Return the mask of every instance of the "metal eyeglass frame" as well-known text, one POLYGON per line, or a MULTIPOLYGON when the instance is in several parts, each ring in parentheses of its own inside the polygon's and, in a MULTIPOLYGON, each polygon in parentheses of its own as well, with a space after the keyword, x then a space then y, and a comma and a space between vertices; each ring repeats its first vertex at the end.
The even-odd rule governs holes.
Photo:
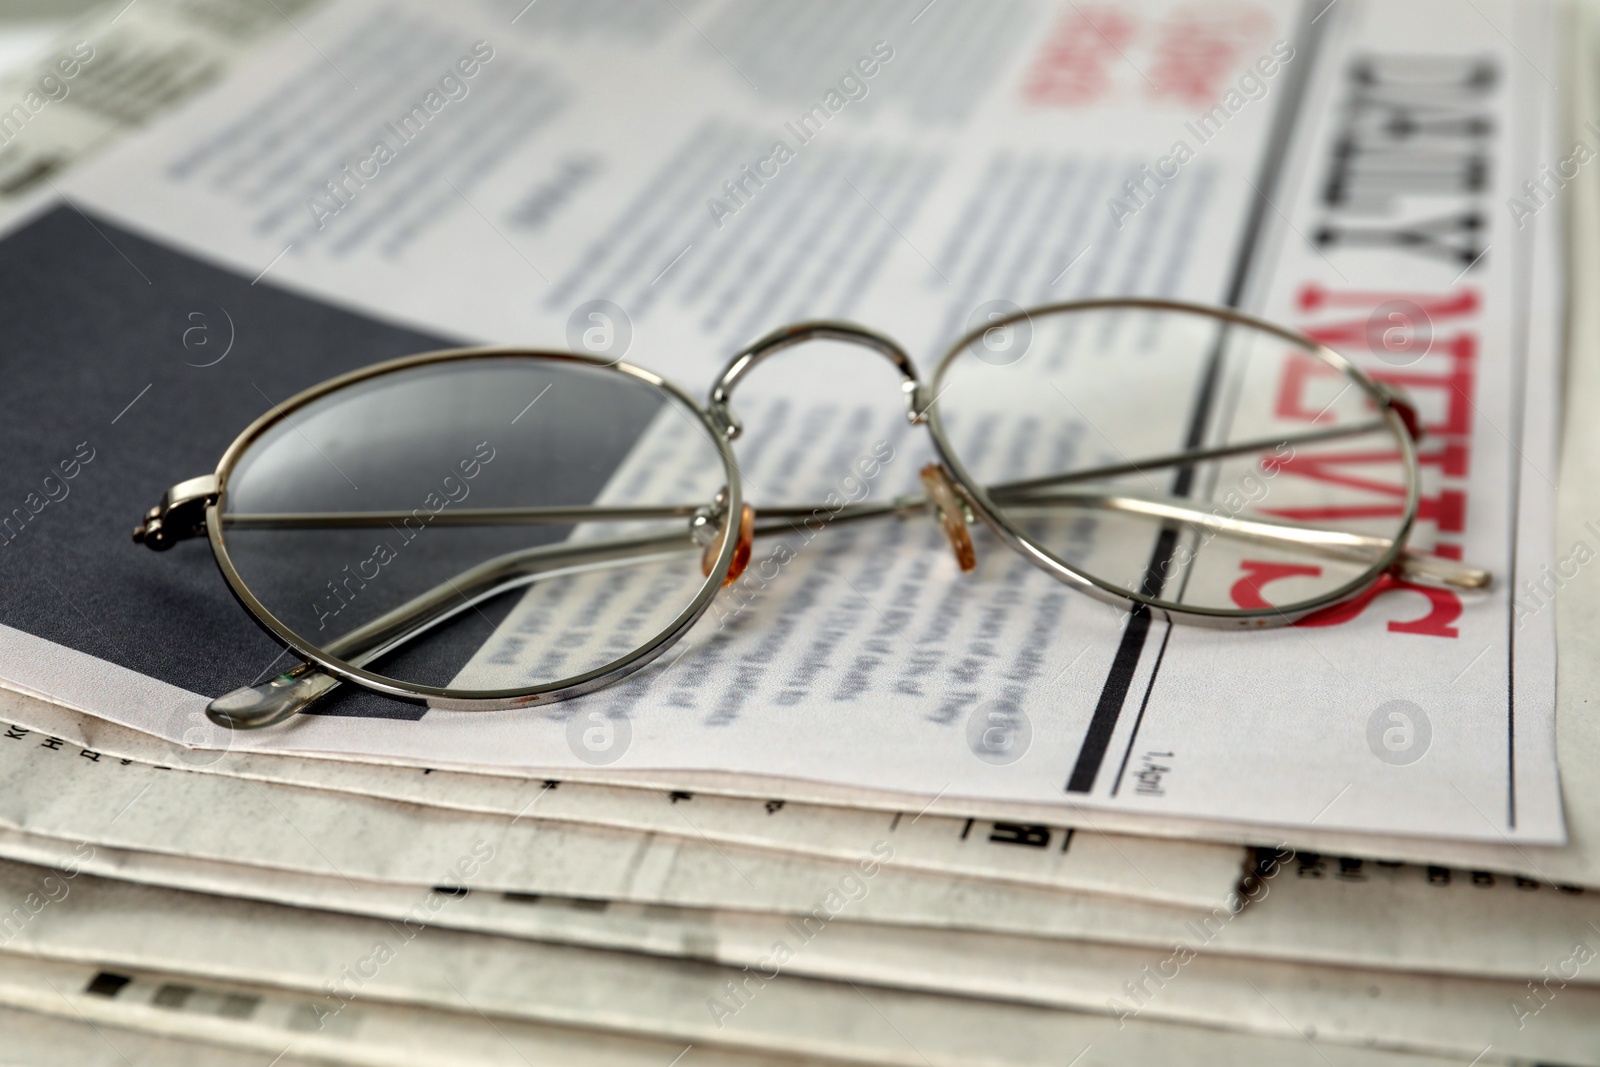
POLYGON ((465 348, 419 354, 359 369, 305 390, 258 418, 225 450, 215 472, 174 485, 134 532, 134 540, 158 551, 190 537, 205 535, 232 594, 269 634, 304 660, 266 683, 241 688, 210 702, 208 716, 231 729, 269 726, 313 707, 346 681, 399 699, 448 710, 502 710, 550 703, 590 693, 645 667, 687 632, 749 559, 751 538, 794 529, 791 522, 825 514, 829 524, 936 510, 963 571, 976 565, 967 525, 980 520, 1008 545, 1055 578, 1100 600, 1167 618, 1223 627, 1261 628, 1286 625, 1361 595, 1390 572, 1429 583, 1481 589, 1492 581, 1487 571, 1406 550, 1420 501, 1415 411, 1339 354, 1304 335, 1231 309, 1156 299, 1114 298, 1048 304, 992 320, 959 337, 941 357, 931 382, 924 385, 906 351, 886 336, 846 322, 815 321, 793 324, 764 336, 731 358, 701 408, 678 386, 640 367, 575 353, 514 348, 465 348), (229 478, 243 454, 272 427, 306 405, 358 383, 424 365, 497 358, 551 360, 615 371, 652 385, 697 416, 723 462, 726 486, 709 505, 460 509, 434 516, 443 525, 541 524, 683 518, 689 521, 681 533, 540 546, 492 558, 330 642, 311 642, 279 619, 252 593, 229 557, 224 528, 302 529, 382 526, 399 512, 245 515, 225 511, 229 478), (1037 316, 1096 310, 1179 312, 1264 331, 1323 361, 1361 388, 1376 409, 1374 419, 1342 427, 1180 451, 1123 464, 987 486, 970 476, 951 446, 936 402, 954 360, 988 331, 1037 316), (757 365, 784 349, 818 339, 860 344, 885 356, 899 373, 910 423, 928 425, 940 462, 923 469, 925 495, 841 507, 764 507, 761 522, 744 502, 731 443, 743 429, 731 406, 732 391, 757 365), (560 575, 641 563, 701 550, 705 580, 688 606, 659 632, 628 654, 576 676, 513 690, 457 690, 398 681, 366 669, 367 664, 491 597, 560 575), (1251 541, 1293 545, 1312 554, 1369 563, 1357 577, 1333 590, 1287 606, 1235 610, 1177 603, 1109 583, 1072 566, 1029 536, 1013 518, 1026 505, 1083 508, 1142 515, 1251 541), (1320 442, 1382 431, 1393 433, 1406 468, 1405 500, 1396 537, 1371 536, 1206 510, 1188 498, 1060 489, 1073 483, 1245 455, 1282 445, 1320 442))

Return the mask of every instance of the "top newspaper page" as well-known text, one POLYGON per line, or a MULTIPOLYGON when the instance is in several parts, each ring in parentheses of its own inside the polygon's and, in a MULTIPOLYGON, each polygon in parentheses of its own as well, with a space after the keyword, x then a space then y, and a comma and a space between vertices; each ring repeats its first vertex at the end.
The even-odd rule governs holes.
MULTIPOLYGON (((210 470, 234 434, 275 403, 325 378, 380 359, 466 342, 582 347, 599 331, 613 352, 703 395, 733 352, 770 329, 803 318, 853 319, 897 338, 923 367, 995 307, 1129 294, 1223 304, 1312 334, 1410 397, 1421 412, 1423 492, 1414 546, 1493 570, 1491 589, 1464 594, 1386 580, 1371 596, 1295 627, 1248 633, 1168 624, 1076 594, 980 532, 978 572, 962 575, 934 523, 922 517, 756 545, 758 579, 731 588, 679 647, 626 683, 575 701, 509 713, 448 713, 350 692, 289 728, 207 742, 376 762, 574 773, 765 776, 781 797, 784 781, 1050 810, 1546 843, 1564 839, 1553 740, 1553 610, 1561 567, 1551 537, 1559 300, 1555 15, 1543 5, 1504 2, 984 3, 624 3, 344 0, 305 15, 206 94, 56 185, 0 239, 6 309, 5 498, 23 506, 0 548, 0 670, 7 685, 173 739, 197 739, 205 701, 290 663, 233 602, 199 540, 157 557, 128 542, 128 529, 170 484, 210 470), (1396 320, 1425 339, 1397 360, 1382 338, 1396 320)), ((781 357, 740 392, 740 469, 752 504, 911 492, 931 451, 883 364, 823 351, 781 357)), ((1176 449, 1194 412, 1211 442, 1303 430, 1341 397, 1324 376, 1288 371, 1259 390, 1181 380, 1182 408, 1141 416, 1176 449)), ((533 635, 553 610, 614 620, 629 602, 578 579, 509 604, 469 669, 515 685, 551 648, 533 635)), ((1339 520, 1397 515, 1401 487, 1373 477, 1358 454, 1311 454, 1276 471, 1271 491, 1337 486, 1339 520)), ((1015 448, 1041 423, 1056 443, 1104 438, 1106 408, 1045 395, 1036 420, 1001 423, 1015 448)), ((671 426, 654 425, 593 487, 594 499, 619 502, 650 473, 671 426)), ((1297 577, 1246 558, 1218 593, 1242 605, 1297 577)), ((1264 485, 1247 462, 1195 480, 1193 495, 1215 503, 1264 485)), ((530 420, 571 412, 531 395, 505 399, 530 420)))

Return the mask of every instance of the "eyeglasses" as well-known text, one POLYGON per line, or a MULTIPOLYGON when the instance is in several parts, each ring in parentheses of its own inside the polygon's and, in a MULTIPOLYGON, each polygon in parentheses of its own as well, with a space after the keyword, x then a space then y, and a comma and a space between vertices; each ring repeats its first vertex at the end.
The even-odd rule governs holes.
MULTIPOLYGON (((227 448, 214 473, 175 484, 133 534, 156 551, 204 534, 230 590, 265 630, 302 659, 287 672, 212 700, 207 714, 231 728, 265 727, 313 707, 344 683, 448 710, 512 709, 579 696, 635 673, 680 640, 751 564, 757 541, 776 546, 756 564, 769 579, 829 526, 933 512, 962 572, 977 568, 976 523, 1056 580, 1133 612, 1227 628, 1286 626, 1370 593, 1384 578, 1482 589, 1488 572, 1407 547, 1420 506, 1419 412, 1344 357, 1304 335, 1231 310, 1161 300, 1108 299, 989 311, 945 351, 927 383, 894 340, 847 322, 801 322, 763 337, 731 359, 704 404, 650 371, 595 354, 473 347, 414 355, 345 374, 298 394, 257 419, 227 448), (750 507, 731 443, 743 429, 731 406, 733 391, 766 358, 813 340, 863 346, 887 358, 899 376, 910 423, 927 426, 938 460, 920 469, 921 494, 866 500, 897 457, 888 446, 845 458, 821 504, 750 507)), ((827 451, 805 426, 794 463, 827 451)))

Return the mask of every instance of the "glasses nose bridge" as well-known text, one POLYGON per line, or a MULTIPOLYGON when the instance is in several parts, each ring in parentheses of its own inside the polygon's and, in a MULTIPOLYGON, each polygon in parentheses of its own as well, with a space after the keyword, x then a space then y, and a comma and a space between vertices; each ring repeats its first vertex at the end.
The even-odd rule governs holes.
POLYGON ((817 340, 832 340, 859 345, 874 351, 888 359, 901 376, 901 390, 906 400, 908 420, 915 425, 924 421, 926 409, 924 386, 910 357, 900 345, 885 335, 855 324, 841 321, 819 320, 796 323, 782 327, 759 339, 734 356, 724 369, 710 393, 707 406, 709 414, 729 440, 737 438, 744 427, 730 407, 732 391, 758 364, 783 349, 817 340))

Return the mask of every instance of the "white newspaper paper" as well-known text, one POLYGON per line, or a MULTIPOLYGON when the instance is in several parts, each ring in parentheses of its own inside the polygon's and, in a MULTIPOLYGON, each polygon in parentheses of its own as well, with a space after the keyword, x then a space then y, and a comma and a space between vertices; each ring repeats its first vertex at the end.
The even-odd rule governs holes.
MULTIPOLYGON (((131 1062, 119 1049, 152 1048, 157 1055, 141 1062, 175 1067, 187 1061, 169 1053, 171 1039, 219 1045, 238 1050, 239 1059, 256 1067, 307 1063, 360 1065, 364 1067, 411 1067, 418 1064, 451 1067, 465 1062, 493 1067, 525 1067, 529 1062, 571 1064, 577 1067, 659 1067, 684 1052, 684 1043, 552 1026, 520 1019, 487 1019, 459 1001, 443 1009, 373 1001, 351 1008, 319 1025, 318 1004, 305 993, 246 979, 231 982, 208 973, 176 974, 130 968, 103 969, 97 962, 61 962, 0 953, 0 1004, 80 1023, 117 1044, 100 1043, 116 1066, 131 1062), (133 1032, 134 1041, 122 1041, 123 1029, 133 1032)), ((701 1046, 696 1061, 712 1067, 796 1067, 812 1061, 701 1046)), ((232 1067, 232 1059, 213 1053, 186 1062, 232 1067)), ((95 1061, 62 1058, 68 1044, 38 1062, 81 1064, 95 1061)))
POLYGON ((447 883, 523 892, 650 900, 669 886, 684 888, 733 882, 798 904, 810 899, 815 881, 849 871, 861 856, 880 848, 897 855, 903 838, 912 862, 897 876, 935 885, 952 876, 950 857, 988 852, 993 861, 969 860, 964 885, 977 876, 1056 890, 1067 889, 1205 908, 1227 893, 1242 874, 1245 854, 1239 848, 1104 837, 1087 847, 1084 865, 1070 858, 1072 837, 1057 829, 997 823, 963 839, 957 827, 923 830, 915 816, 861 827, 853 840, 839 839, 828 855, 799 855, 720 843, 698 832, 688 801, 659 800, 678 814, 668 834, 530 817, 561 790, 537 781, 525 782, 515 809, 499 814, 459 811, 133 763, 11 726, 0 736, 0 774, 10 787, 0 798, 0 824, 22 831, 134 849, 364 879, 419 884, 447 883), (509 858, 475 877, 447 872, 465 847, 475 842, 495 843, 509 858), (196 822, 195 812, 226 812, 228 817, 196 822), (780 876, 809 867, 813 873, 798 880, 780 876))
MULTIPOLYGON (((130 1064, 162 1065, 166 1067, 261 1067, 261 1057, 252 1051, 92 1023, 76 1016, 65 1016, 65 1001, 57 1013, 32 1012, 8 1007, 0 1008, 0 1032, 6 1036, 5 1063, 16 1064, 72 1063, 75 1067, 126 1067, 130 1064)), ((277 1067, 308 1067, 313 1061, 285 1055, 277 1067)))
MULTIPOLYGON (((1190 941, 1156 951, 1060 944, 1052 958, 1022 974, 965 976, 965 959, 955 952, 881 952, 823 982, 789 972, 789 965, 829 938, 828 925, 812 919, 804 941, 795 926, 782 930, 762 962, 740 969, 499 939, 430 928, 420 917, 401 925, 81 878, 60 902, 41 911, 22 929, 14 947, 55 958, 108 960, 150 970, 185 973, 201 969, 233 981, 251 979, 322 994, 324 1013, 394 1000, 567 1025, 609 1025, 689 1039, 824 1054, 843 1052, 842 1038, 854 1038, 853 1055, 894 1062, 914 1056, 932 1063, 1060 1063, 1060 1043, 1091 1022, 1078 1014, 880 987, 883 973, 923 971, 915 986, 945 992, 957 984, 983 995, 1110 1014, 1113 1026, 1160 1020, 1196 1022, 1301 1040, 1313 1032, 1321 1041, 1481 1056, 1493 1062, 1519 1056, 1575 1061, 1591 1054, 1592 1014, 1600 1009, 1600 989, 1563 983, 1534 999, 1525 984, 1226 959, 1190 941), (152 917, 177 915, 183 921, 151 923, 152 917), (1509 1009, 1526 999, 1522 1015, 1509 1009)), ((5 888, 12 894, 29 890, 28 868, 8 868, 5 888)), ((1110 1061, 1129 1032, 1102 1045, 1100 1059, 1110 1061)), ((1584 965, 1556 961, 1562 973, 1584 965)))
MULTIPOLYGON (((214 0, 145 0, 136 6, 102 4, 39 43, 34 55, 10 65, 0 80, 0 100, 20 102, 22 110, 9 110, 0 135, 0 206, 28 206, 64 172, 156 116, 209 86, 262 39, 292 31, 288 18, 306 16, 322 0, 276 0, 276 8, 214 0)), ((30 29, 33 22, 13 9, 6 14, 30 29)))
MULTIPOLYGON (((854 859, 870 843, 884 836, 895 843, 897 867, 1063 889, 1200 904, 1217 898, 1238 880, 1242 859, 1238 846, 1166 841, 1042 824, 932 816, 915 811, 881 812, 670 791, 357 764, 248 752, 198 751, 32 699, 0 691, 0 723, 9 739, 62 745, 99 754, 108 767, 120 758, 239 780, 269 782, 423 805, 436 810, 512 816, 533 824, 579 824, 838 859, 854 859)), ((44 773, 90 774, 83 766, 54 760, 35 747, 32 758, 50 762, 44 773)), ((223 790, 229 786, 209 783, 201 788, 223 790)))
MULTIPOLYGON (((698 957, 711 912, 733 924, 728 944, 769 948, 771 927, 821 907, 834 883, 816 879, 815 866, 793 863, 779 872, 793 892, 764 894, 735 879, 687 886, 667 885, 656 893, 658 903, 633 905, 603 898, 558 894, 500 894, 480 892, 452 896, 448 912, 433 908, 435 925, 540 940, 698 957)), ((1050 894, 1011 887, 878 877, 874 892, 851 905, 851 914, 865 922, 973 929, 1041 937, 1071 938, 1111 932, 1133 944, 1165 943, 1179 924, 1204 913, 1141 905, 1088 895, 1050 894)), ((22 862, 66 868, 137 883, 390 918, 403 918, 428 887, 322 875, 136 851, 0 829, 0 855, 22 862)), ((717 957, 742 966, 747 956, 717 957)), ((752 877, 765 877, 773 868, 754 869, 752 877)))
MULTIPOLYGON (((256 1050, 267 1059, 286 1050, 315 1057, 315 1062, 380 1067, 455 1067, 465 1061, 492 1067, 525 1067, 530 1063, 559 1063, 585 1067, 659 1067, 678 1055, 691 1067, 802 1067, 827 1063, 880 1064, 907 1067, 937 1063, 996 1064, 969 1041, 955 1051, 969 1058, 925 1057, 894 1029, 907 1022, 881 992, 853 993, 827 1037, 842 1037, 850 1027, 869 1028, 873 1049, 864 1057, 851 1048, 848 1060, 732 1049, 708 1043, 593 1034, 511 1018, 475 1016, 456 999, 447 1012, 407 1003, 366 1002, 346 1009, 354 1024, 342 1033, 305 1032, 304 1019, 317 1017, 304 994, 213 978, 134 971, 127 975, 126 1001, 81 992, 101 973, 97 967, 0 955, 0 1002, 101 1026, 137 1028, 160 1034, 181 1034, 256 1050), (203 1012, 153 1006, 162 989, 185 988, 198 1004, 242 997, 260 1008, 246 1019, 209 1017, 203 1012), (892 1014, 862 1015, 882 1005, 892 1014)), ((1134 1021, 1120 1028, 1110 1019, 1060 1014, 1063 1025, 1052 1037, 1074 1047, 1081 1067, 1161 1067, 1181 1055, 1222 1063, 1269 1062, 1293 1067, 1445 1067, 1452 1059, 1319 1044, 1297 1038, 1261 1037, 1206 1028, 1134 1021)), ((1008 1062, 1055 1064, 1060 1055, 1040 1049, 1035 1056, 1008 1062)), ((1012 1044, 1001 1039, 988 1047, 1012 1044)), ((287 1055, 279 1063, 297 1063, 287 1055)))
MULTIPOLYGON (((1600 760, 1587 756, 1600 742, 1600 724, 1581 713, 1584 667, 1576 655, 1561 682, 1561 707, 1574 709, 1557 720, 1569 841, 1562 847, 1392 837, 1304 828, 1283 831, 1177 819, 1158 827, 1115 813, 1069 813, 1068 827, 1024 821, 1033 834, 1002 831, 997 823, 1051 818, 1050 810, 1019 813, 1006 820, 958 815, 963 805, 938 800, 919 810, 901 810, 894 796, 842 795, 784 785, 781 796, 761 795, 771 782, 694 792, 693 825, 708 838, 789 851, 838 852, 840 841, 853 841, 886 825, 936 825, 945 845, 939 848, 934 830, 924 830, 933 852, 901 851, 899 863, 979 876, 1018 878, 1018 867, 1039 864, 1009 847, 995 850, 981 844, 1020 844, 1024 853, 1047 847, 1077 822, 1072 848, 1109 846, 1117 870, 1130 858, 1129 835, 1106 833, 1113 828, 1175 838, 1290 847, 1305 852, 1432 865, 1518 877, 1546 884, 1600 888, 1600 858, 1594 845, 1600 813, 1600 760), (786 799, 807 791, 814 802, 786 799), (844 807, 846 799, 871 807, 844 807)), ((0 719, 96 752, 140 762, 469 811, 517 813, 524 801, 529 780, 512 775, 388 766, 251 751, 190 750, 155 737, 28 696, 0 691, 0 719)), ((661 802, 686 795, 683 790, 561 779, 558 793, 544 796, 539 817, 645 828, 658 825, 661 802)), ((1581 575, 1564 593, 1557 616, 1562 642, 1581 640, 1584 630, 1574 622, 1600 605, 1593 578, 1581 575)), ((1563 478, 1563 533, 1582 534, 1568 501, 1600 487, 1600 477, 1578 475, 1582 453, 1571 449, 1563 478)), ((1570 381, 1569 402, 1581 405, 1600 380, 1585 371, 1570 381)), ((1090 885, 1069 879, 1099 877, 1096 864, 1061 871, 1060 888, 1090 885)), ((1581 419, 1567 422, 1568 437, 1590 433, 1581 419)))
MULTIPOLYGON (((978 994, 1003 986, 1025 1000, 1068 950, 1065 941, 1165 949, 1181 942, 1230 957, 1461 976, 1543 980, 1549 967, 1589 941, 1599 920, 1595 895, 1477 871, 1376 863, 1306 854, 1287 855, 1248 888, 1248 908, 1231 892, 1203 912, 1086 895, 1049 894, 1015 887, 874 875, 867 893, 862 879, 835 885, 804 864, 746 868, 763 886, 780 877, 791 893, 764 892, 738 880, 663 887, 652 905, 561 894, 472 892, 464 896, 442 890, 143 852, 0 829, 0 856, 142 884, 402 920, 425 898, 450 904, 430 910, 434 925, 551 942, 703 958, 734 966, 755 966, 794 917, 833 911, 827 944, 794 968, 821 977, 871 972, 878 980, 921 988, 933 981, 978 994), (900 969, 872 969, 888 959, 902 961, 900 969)), ((1562 975, 1573 984, 1596 984, 1596 975, 1580 967, 1562 975)))
MULTIPOLYGON (((1536 166, 1554 82, 1549 10, 1541 5, 1360 2, 1260 5, 1223 63, 1183 91, 1162 59, 1191 28, 1177 5, 1143 4, 1118 55, 1100 55, 1095 86, 1063 85, 1053 59, 1104 36, 1076 7, 1016 0, 981 18, 963 4, 863 9, 833 24, 827 55, 878 51, 877 100, 847 105, 797 157, 792 177, 726 213, 706 206, 724 180, 829 86, 786 57, 784 15, 738 2, 661 15, 590 37, 553 15, 555 31, 516 26, 504 5, 459 0, 447 9, 351 0, 324 11, 207 96, 69 183, 85 206, 253 275, 460 336, 561 346, 572 309, 603 292, 627 308, 637 333, 629 357, 699 390, 740 342, 802 315, 850 316, 888 330, 926 358, 985 300, 1136 294, 1227 300, 1321 336, 1415 397, 1429 430, 1419 545, 1493 568, 1497 585, 1481 597, 1391 589, 1344 623, 1248 635, 1135 624, 990 551, 978 575, 959 577, 932 535, 891 526, 806 553, 727 630, 697 629, 680 664, 574 706, 486 717, 432 712, 418 723, 325 718, 241 744, 398 762, 581 769, 566 723, 580 713, 627 721, 631 743, 615 770, 727 772, 933 796, 1402 834, 1556 843, 1563 838, 1553 739, 1553 612, 1517 612, 1512 595, 1550 559, 1553 336, 1529 334, 1532 235, 1497 204, 1536 166), (377 35, 424 55, 491 40, 504 89, 452 104, 456 132, 395 159, 394 173, 333 204, 318 190, 415 86, 347 95, 348 68, 380 62, 377 35), (1212 101, 1225 101, 1226 124, 1131 222, 1109 209, 1126 174, 1163 157, 1212 101), (1364 352, 1364 324, 1396 298, 1423 309, 1439 342, 1417 364, 1398 370, 1364 352), (1012 684, 1031 728, 1026 757, 1002 767, 974 756, 968 720, 1012 684), (756 254, 785 232, 812 236, 771 256, 756 254), (259 188, 227 177, 270 171, 290 177, 259 188), (1072 173, 1072 195, 1053 195, 1049 183, 1072 173), (616 86, 649 84, 620 102, 616 86)), ((198 709, 202 699, 9 633, 11 684, 170 737, 174 707, 198 709)), ((841 404, 838 377, 785 381, 801 411, 841 404)), ((775 441, 749 464, 755 494, 780 451, 775 441)), ((791 486, 827 487, 830 449, 791 486)), ((867 435, 894 432, 891 394, 867 435)), ((905 437, 907 463, 892 473, 909 484, 918 445, 905 437)), ((1368 485, 1374 508, 1392 507, 1392 487, 1368 485)), ((1318 406, 1312 391, 1283 395, 1291 410, 1318 406)))

